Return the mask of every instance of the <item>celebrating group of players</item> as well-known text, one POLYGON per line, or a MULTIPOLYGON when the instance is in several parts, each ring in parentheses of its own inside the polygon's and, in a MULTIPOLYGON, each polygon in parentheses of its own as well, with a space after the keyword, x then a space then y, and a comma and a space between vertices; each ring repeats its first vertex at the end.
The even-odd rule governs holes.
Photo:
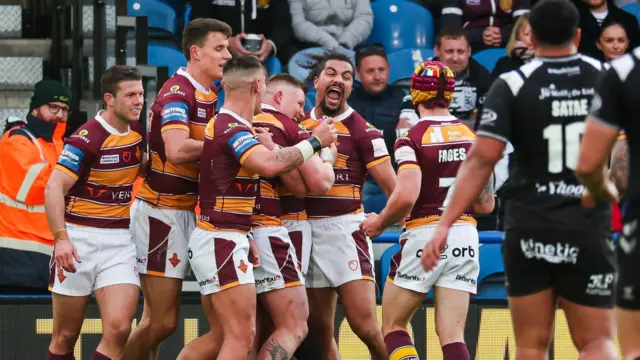
MULTIPOLYGON (((346 104, 354 81, 353 63, 340 53, 328 52, 316 64, 317 107, 304 115, 304 85, 286 73, 268 77, 262 62, 252 56, 232 57, 227 49, 230 26, 212 19, 195 19, 184 28, 183 48, 188 64, 164 84, 150 110, 148 134, 143 134, 138 123, 144 99, 141 77, 135 68, 114 65, 101 77, 105 108, 68 138, 46 190, 46 212, 56 243, 50 266, 55 328, 46 359, 71 360, 90 294, 95 294, 103 322, 103 338, 91 359, 156 359, 160 343, 176 329, 183 280, 192 268, 198 281, 211 330, 183 348, 178 359, 291 359, 306 338, 313 343, 322 359, 340 359, 334 336, 334 319, 338 294, 353 332, 367 345, 373 359, 419 359, 408 331, 408 323, 430 289, 435 288, 436 328, 445 360, 470 359, 463 337, 470 295, 477 290, 479 244, 473 214, 490 213, 494 206, 492 170, 508 141, 516 148, 512 160, 504 254, 508 294, 513 315, 518 359, 546 359, 552 335, 556 303, 564 309, 575 344, 584 359, 614 359, 613 287, 617 280, 619 306, 636 310, 634 270, 636 222, 630 221, 620 242, 623 254, 617 279, 613 250, 609 243, 608 206, 604 200, 617 201, 617 191, 603 171, 619 126, 629 127, 628 136, 634 136, 628 104, 634 91, 627 83, 638 76, 638 52, 614 61, 598 92, 594 85, 603 65, 576 52, 578 11, 566 0, 542 0, 533 8, 530 19, 537 58, 520 69, 501 76, 488 94, 477 135, 448 112, 456 81, 451 70, 437 61, 427 61, 416 67, 411 82, 411 97, 421 121, 396 141, 394 157, 399 167, 396 178, 382 134, 346 104), (382 301, 383 327, 377 323, 372 240, 389 226, 406 221, 399 251, 393 258, 382 301), (381 214, 363 214, 360 190, 369 172, 390 198, 381 214), (131 326, 137 307, 140 286, 145 297, 142 319, 132 332, 131 326), (215 80, 222 80, 226 98, 218 113, 215 80), (145 179, 132 205, 132 188, 138 175, 145 179), (593 100, 594 114, 585 122, 585 108, 593 100), (580 140, 584 132, 584 144, 579 162, 580 140)), ((621 340, 626 360, 640 356, 634 311, 620 318, 621 340)), ((639 195, 631 191, 628 197, 631 217, 639 195)))

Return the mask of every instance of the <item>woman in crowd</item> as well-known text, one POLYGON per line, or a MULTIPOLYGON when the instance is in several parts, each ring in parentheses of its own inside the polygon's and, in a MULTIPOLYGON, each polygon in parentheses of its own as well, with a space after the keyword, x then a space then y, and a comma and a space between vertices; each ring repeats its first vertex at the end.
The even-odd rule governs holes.
POLYGON ((533 58, 533 51, 530 38, 531 34, 531 28, 529 24, 529 14, 526 13, 519 17, 514 26, 507 44, 506 49, 507 55, 499 59, 491 75, 494 80, 502 74, 517 69, 533 58))

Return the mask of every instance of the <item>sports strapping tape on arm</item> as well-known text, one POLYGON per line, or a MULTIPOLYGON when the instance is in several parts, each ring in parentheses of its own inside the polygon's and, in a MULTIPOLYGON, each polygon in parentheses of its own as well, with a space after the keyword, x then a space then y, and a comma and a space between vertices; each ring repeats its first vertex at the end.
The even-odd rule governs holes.
POLYGON ((304 162, 310 158, 318 151, 322 149, 322 145, 320 141, 315 135, 310 138, 302 141, 295 145, 301 152, 303 156, 304 162))

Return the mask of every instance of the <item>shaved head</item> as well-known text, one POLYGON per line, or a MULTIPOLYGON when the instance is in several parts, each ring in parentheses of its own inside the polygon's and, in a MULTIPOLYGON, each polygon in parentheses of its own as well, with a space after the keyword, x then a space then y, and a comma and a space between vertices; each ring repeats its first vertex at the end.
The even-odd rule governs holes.
POLYGON ((304 85, 299 81, 289 74, 282 73, 272 76, 268 81, 265 95, 263 98, 263 102, 273 107, 284 115, 292 119, 298 119, 303 113, 305 98, 304 85))
POLYGON ((222 86, 225 91, 227 97, 244 98, 246 99, 237 101, 249 101, 253 103, 254 107, 254 114, 260 113, 260 105, 265 92, 267 71, 263 64, 255 56, 242 56, 235 57, 225 63, 223 70, 222 86), (250 101, 247 97, 251 97, 250 101))

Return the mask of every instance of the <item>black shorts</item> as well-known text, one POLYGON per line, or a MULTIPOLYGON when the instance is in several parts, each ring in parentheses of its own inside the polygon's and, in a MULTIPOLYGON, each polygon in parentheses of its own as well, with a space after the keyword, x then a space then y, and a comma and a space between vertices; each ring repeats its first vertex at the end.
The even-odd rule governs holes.
POLYGON ((586 306, 604 308, 612 308, 614 303, 614 289, 616 277, 615 255, 611 241, 605 236, 582 231, 551 229, 517 228, 506 230, 503 248, 503 255, 505 267, 506 289, 508 296, 513 297, 531 295, 547 289, 554 289, 557 295, 572 302, 586 306))
POLYGON ((618 264, 618 281, 616 285, 616 305, 622 308, 633 310, 640 310, 640 271, 640 252, 638 240, 639 233, 637 228, 638 224, 638 220, 632 220, 630 221, 625 221, 623 232, 618 240, 617 248, 618 264))

